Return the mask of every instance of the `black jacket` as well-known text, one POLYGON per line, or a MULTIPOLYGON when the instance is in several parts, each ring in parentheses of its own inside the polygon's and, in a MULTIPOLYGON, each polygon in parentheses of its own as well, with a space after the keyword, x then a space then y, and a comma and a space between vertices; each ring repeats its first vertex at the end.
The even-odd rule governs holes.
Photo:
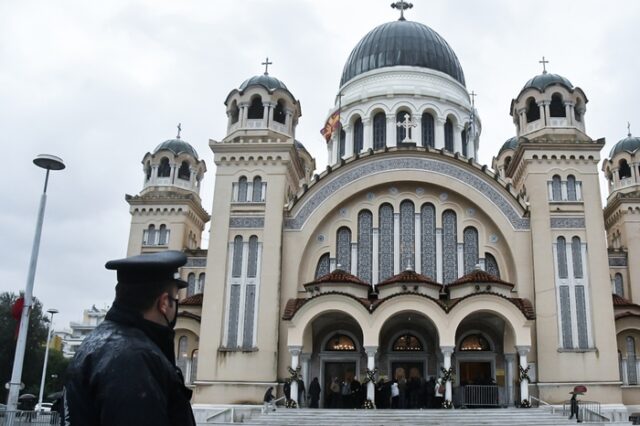
POLYGON ((189 401, 192 392, 184 386, 182 374, 175 364, 173 330, 146 320, 138 313, 115 303, 107 314, 106 319, 83 341, 68 369, 65 391, 65 415, 62 425, 79 426, 196 426, 189 401))

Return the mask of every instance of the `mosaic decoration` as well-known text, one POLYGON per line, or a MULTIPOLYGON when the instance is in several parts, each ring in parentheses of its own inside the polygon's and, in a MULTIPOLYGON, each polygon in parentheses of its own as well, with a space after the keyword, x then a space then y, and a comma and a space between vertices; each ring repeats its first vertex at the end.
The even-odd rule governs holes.
POLYGON ((317 265, 315 273, 315 277, 316 279, 329 273, 330 271, 330 258, 329 253, 324 253, 320 258, 317 265))
POLYGON ((255 236, 251 236, 249 239, 248 267, 247 277, 251 278, 255 278, 257 276, 258 250, 258 238, 255 236))
POLYGON ((379 210, 379 276, 379 281, 383 281, 394 275, 394 214, 393 207, 389 204, 383 204, 379 210))
POLYGON ((564 279, 568 278, 567 260, 566 249, 566 241, 564 237, 557 237, 557 254, 558 260, 557 258, 558 272, 559 278, 564 279))
POLYGON ((398 189, 396 187, 392 187, 389 189, 389 193, 393 195, 397 195, 398 193, 398 189))
POLYGON ((232 277, 237 278, 241 277, 242 260, 243 250, 243 240, 241 236, 236 236, 234 239, 233 254, 232 273, 232 277))
POLYGON ((346 208, 342 208, 339 210, 339 214, 341 217, 345 217, 347 215, 348 211, 346 208))
POLYGON ((432 278, 436 278, 436 229, 435 206, 430 203, 425 203, 421 209, 421 252, 422 274, 432 278))
POLYGON ((580 239, 578 236, 572 238, 572 261, 574 278, 583 278, 582 252, 582 247, 580 239))
POLYGON ((473 271, 475 267, 479 262, 478 233, 478 231, 473 227, 468 227, 464 229, 463 235, 464 247, 463 253, 464 265, 464 273, 467 274, 473 271))
POLYGON ((551 229, 581 229, 585 228, 585 217, 550 217, 550 225, 551 229))
POLYGON ((206 267, 206 258, 202 257, 202 258, 189 257, 185 266, 186 267, 206 267))
POLYGON ((446 201, 448 198, 448 193, 444 192, 440 194, 439 199, 442 201, 446 201))
POLYGON ((422 196, 425 192, 424 188, 420 187, 417 187, 415 191, 417 196, 422 196))
POLYGON ((493 244, 497 243, 499 241, 499 237, 495 234, 491 234, 489 237, 489 242, 493 244))
POLYGON ((586 308, 585 299, 585 293, 584 286, 579 285, 575 287, 575 295, 577 323, 578 339, 578 345, 580 349, 584 349, 588 348, 588 329, 586 308))
POLYGON ((325 240, 325 236, 323 234, 319 234, 317 237, 317 241, 320 243, 323 243, 325 240))
POLYGON ((468 208, 466 212, 468 217, 474 217, 476 213, 476 210, 473 208, 468 208))
POLYGON ((343 173, 328 181, 316 193, 305 199, 303 204, 294 217, 286 219, 285 229, 300 230, 308 218, 317 208, 337 191, 348 184, 371 175, 394 170, 417 170, 436 173, 446 176, 451 179, 455 179, 469 186, 492 202, 504 215, 512 225, 514 229, 523 230, 530 230, 530 223, 528 218, 522 216, 515 207, 516 203, 494 187, 495 183, 486 180, 466 169, 463 165, 453 164, 435 159, 406 157, 395 157, 368 161, 343 173))
POLYGON ((337 232, 337 245, 336 249, 337 259, 337 264, 340 265, 340 268, 345 271, 351 271, 351 232, 349 228, 345 227, 340 227, 337 232))
POLYGON ((445 284, 447 284, 456 280, 458 271, 457 240, 457 214, 452 210, 446 210, 443 214, 442 218, 443 228, 443 280, 445 284))
POLYGON ((495 258, 492 254, 488 253, 485 253, 485 266, 486 272, 499 278, 500 278, 500 273, 498 264, 495 258))
POLYGON ((367 200, 372 201, 374 198, 375 200, 375 194, 372 192, 368 192, 367 195, 367 200))
POLYGON ((400 205, 400 263, 401 269, 403 269, 410 265, 415 269, 415 208, 413 202, 409 200, 404 200, 400 205))
POLYGON ((264 217, 246 217, 234 216, 229 218, 229 228, 264 228, 264 217))
POLYGON ((373 247, 373 225, 373 216, 371 212, 367 210, 361 210, 358 215, 358 255, 357 274, 360 279, 371 284, 372 280, 372 269, 373 247))
POLYGON ((627 263, 627 258, 625 257, 609 257, 609 266, 628 266, 627 263))

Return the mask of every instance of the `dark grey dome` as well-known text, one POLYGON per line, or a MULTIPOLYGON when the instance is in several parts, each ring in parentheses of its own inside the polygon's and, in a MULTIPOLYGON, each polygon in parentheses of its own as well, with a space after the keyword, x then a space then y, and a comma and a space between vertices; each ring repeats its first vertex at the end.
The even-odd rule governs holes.
POLYGON ((358 75, 376 69, 394 66, 411 66, 422 67, 440 71, 447 74, 465 86, 464 73, 456 55, 446 41, 435 31, 421 23, 403 20, 399 20, 380 25, 368 33, 356 46, 351 53, 345 65, 340 84, 341 86, 358 75))
POLYGON ((240 85, 239 90, 242 91, 248 87, 254 85, 258 85, 262 86, 266 89, 271 92, 277 89, 288 90, 285 84, 276 78, 271 76, 267 74, 255 76, 246 80, 240 85))
POLYGON ((188 143, 180 139, 171 139, 163 142, 156 147, 153 153, 155 154, 161 150, 169 150, 177 155, 184 152, 189 154, 197 160, 198 159, 198 155, 195 149, 188 143))
POLYGON ((514 150, 518 147, 518 142, 517 137, 512 137, 505 142, 500 149, 498 153, 498 157, 503 151, 510 149, 514 150))
POLYGON ((640 149, 640 137, 634 137, 630 135, 616 143, 616 145, 612 149, 609 155, 609 158, 612 158, 619 153, 625 151, 632 154, 640 149))
POLYGON ((523 91, 529 88, 535 88, 540 91, 544 91, 548 87, 552 85, 557 84, 564 86, 569 90, 573 90, 573 86, 571 82, 566 78, 562 76, 555 74, 547 73, 543 73, 536 76, 529 80, 524 86, 522 90, 523 91))

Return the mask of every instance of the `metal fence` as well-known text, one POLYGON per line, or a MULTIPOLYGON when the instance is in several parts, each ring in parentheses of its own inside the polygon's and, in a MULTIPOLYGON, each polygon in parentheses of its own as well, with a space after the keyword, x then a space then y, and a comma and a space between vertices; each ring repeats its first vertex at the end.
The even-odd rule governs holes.
POLYGON ((18 411, 0 411, 0 426, 17 426, 60 425, 59 414, 55 412, 18 411))
MULTIPOLYGON (((604 421, 607 422, 611 420, 601 413, 601 406, 599 402, 582 400, 578 400, 579 416, 580 420, 585 421, 596 421, 600 422, 604 421)), ((564 401, 563 406, 563 416, 569 416, 571 411, 571 401, 564 401)))
POLYGON ((495 385, 468 385, 461 388, 461 405, 464 407, 483 407, 492 406, 496 407, 501 405, 500 398, 499 387, 495 385))

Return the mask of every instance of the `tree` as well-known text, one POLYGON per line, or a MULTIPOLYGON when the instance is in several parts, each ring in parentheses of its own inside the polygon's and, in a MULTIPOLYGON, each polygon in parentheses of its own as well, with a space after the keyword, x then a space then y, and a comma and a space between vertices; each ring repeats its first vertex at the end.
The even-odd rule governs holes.
MULTIPOLYGON (((44 358, 45 348, 49 323, 49 319, 42 316, 42 305, 34 297, 34 303, 31 309, 29 327, 22 374, 22 383, 26 384, 22 393, 31 393, 38 396, 44 358)), ((8 395, 4 385, 10 381, 13 367, 13 360, 15 352, 18 322, 11 316, 11 308, 20 295, 13 293, 5 292, 0 294, 0 401, 5 402, 8 395)), ((61 390, 61 385, 68 362, 59 351, 49 350, 48 379, 45 394, 61 390), (57 376, 54 380, 50 380, 52 374, 57 376)))

